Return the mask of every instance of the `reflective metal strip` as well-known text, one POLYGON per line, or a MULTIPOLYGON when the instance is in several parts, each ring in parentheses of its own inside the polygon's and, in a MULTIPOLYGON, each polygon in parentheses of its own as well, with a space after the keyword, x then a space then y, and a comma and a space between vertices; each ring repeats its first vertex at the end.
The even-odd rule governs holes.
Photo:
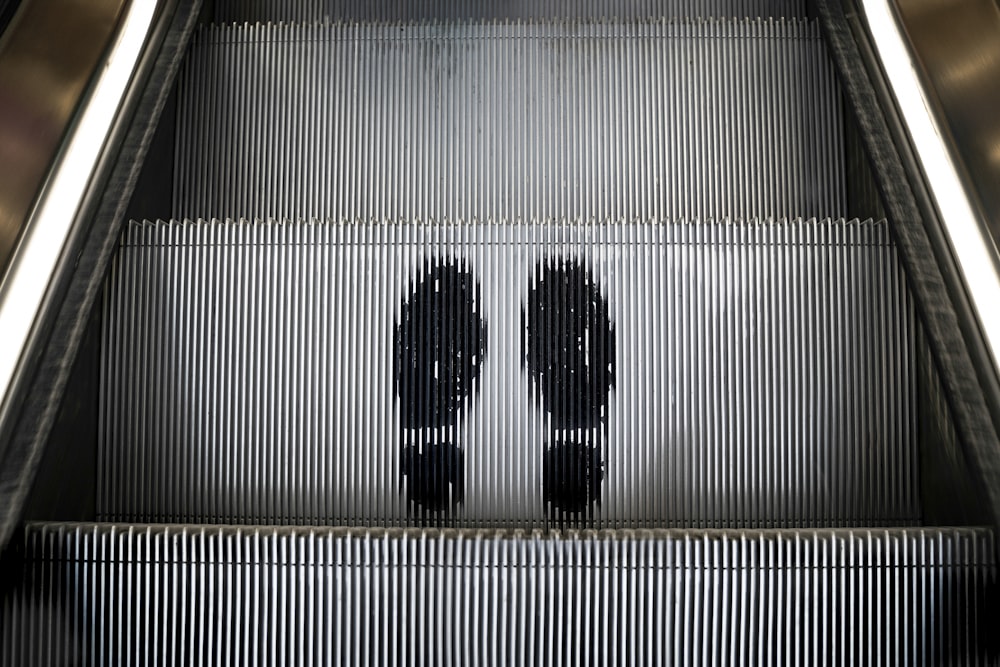
POLYGON ((615 17, 621 19, 730 17, 734 18, 805 17, 807 13, 805 0, 634 0, 518 0, 499 2, 484 0, 448 0, 429 3, 403 3, 387 0, 216 0, 213 17, 217 23, 272 22, 354 21, 389 22, 431 20, 463 20, 597 19, 615 17))
POLYGON ((839 217, 845 215, 844 143, 839 89, 816 22, 798 19, 614 22, 242 25, 206 27, 194 37, 180 83, 173 217, 289 219, 628 219, 794 217, 839 217))
POLYGON ((180 522, 299 523, 362 525, 546 526, 562 522, 597 527, 899 525, 920 519, 917 465, 914 307, 884 222, 800 221, 544 224, 165 222, 130 224, 112 269, 105 296, 98 508, 102 519, 180 522))
POLYGON ((994 664, 997 578, 993 535, 986 529, 921 529, 715 532, 677 531, 522 533, 407 531, 55 524, 29 526, 25 538, 26 557, 21 584, 3 598, 3 664, 498 664, 808 664, 813 665, 994 664))
POLYGON ((3 338, 0 353, 0 544, 5 544, 18 519, 39 456, 35 444, 16 426, 26 420, 25 406, 34 404, 26 398, 43 352, 40 331, 48 331, 55 316, 52 285, 66 281, 66 266, 79 260, 78 240, 84 203, 95 181, 103 177, 98 165, 115 140, 113 131, 124 112, 123 101, 134 82, 142 56, 151 45, 148 40, 166 2, 128 2, 124 0, 99 0, 84 4, 55 0, 47 2, 24 2, 0 41, 0 280, 0 328, 3 338), (86 34, 66 45, 58 36, 86 34))
POLYGON ((25 2, 23 8, 1 5, 5 14, 19 11, 16 21, 0 46, 0 87, 5 91, 5 102, 0 108, 0 278, 4 276, 19 240, 26 234, 34 203, 50 175, 54 161, 65 161, 63 140, 79 107, 86 109, 88 104, 99 106, 105 118, 113 116, 115 108, 108 109, 102 98, 92 99, 88 84, 107 66, 103 52, 121 36, 116 28, 124 13, 132 11, 124 0, 108 0, 81 5, 53 0, 47 3, 25 2), (44 38, 56 34, 67 34, 83 25, 89 38, 61 44, 44 38))

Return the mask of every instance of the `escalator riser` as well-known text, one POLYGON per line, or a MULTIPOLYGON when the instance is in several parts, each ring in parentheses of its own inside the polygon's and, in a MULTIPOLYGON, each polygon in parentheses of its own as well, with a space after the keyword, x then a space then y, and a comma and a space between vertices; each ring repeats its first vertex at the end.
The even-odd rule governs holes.
POLYGON ((173 218, 322 219, 619 219, 835 217, 845 216, 843 131, 840 94, 816 21, 708 21, 401 24, 397 25, 337 24, 208 26, 195 35, 180 82, 173 218))
POLYGON ((566 224, 388 224, 181 222, 133 224, 128 228, 106 291, 98 512, 102 520, 377 525, 538 526, 559 522, 605 527, 899 525, 919 520, 913 306, 884 223, 811 220, 786 222, 566 224))
POLYGON ((216 23, 341 21, 380 22, 461 20, 594 19, 616 17, 620 19, 646 19, 650 17, 674 19, 694 17, 709 18, 806 17, 806 0, 507 0, 500 2, 489 0, 447 0, 435 2, 402 3, 392 0, 216 0, 213 17, 216 23))
POLYGON ((415 664, 884 664, 990 664, 991 623, 996 619, 996 566, 990 533, 973 529, 702 533, 568 534, 562 540, 534 535, 316 530, 49 525, 30 527, 26 538, 27 563, 21 588, 5 600, 1 618, 2 664, 415 664))

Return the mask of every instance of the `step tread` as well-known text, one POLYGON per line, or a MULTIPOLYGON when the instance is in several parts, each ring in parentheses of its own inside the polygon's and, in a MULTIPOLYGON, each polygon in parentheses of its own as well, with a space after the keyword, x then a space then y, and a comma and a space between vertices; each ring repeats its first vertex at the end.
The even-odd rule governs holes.
POLYGON ((913 368, 925 344, 916 338, 914 307, 885 222, 788 221, 561 224, 159 222, 129 225, 113 267, 105 307, 98 516, 114 520, 410 525, 428 519, 415 477, 428 482, 430 472, 409 469, 421 462, 445 473, 453 469, 428 446, 454 445, 456 473, 442 493, 462 503, 432 517, 446 526, 541 527, 566 518, 545 495, 560 492, 557 463, 596 467, 576 454, 596 451, 603 476, 595 488, 580 486, 592 503, 576 516, 584 527, 777 526, 903 524, 919 521, 917 397, 913 368), (540 342, 570 336, 577 320, 544 318, 545 280, 589 275, 588 305, 608 321, 586 324, 591 351, 606 351, 608 370, 592 376, 595 384, 562 390, 562 370, 583 362, 551 356, 540 342), (471 368, 454 367, 472 386, 455 405, 440 403, 424 385, 433 367, 466 353, 478 361, 471 368), (458 300, 438 312, 429 277, 453 270, 465 277, 473 308, 457 324, 458 300), (436 343, 408 336, 403 325, 422 313, 442 331, 457 325, 455 352, 437 359, 436 343))
POLYGON ((94 663, 117 658, 191 663, 201 656, 232 664, 252 662, 409 664, 414 661, 510 664, 564 664, 578 660, 593 664, 674 663, 704 664, 875 663, 988 664, 996 648, 991 642, 996 609, 997 571, 991 530, 980 528, 939 528, 782 531, 693 531, 566 533, 558 536, 460 531, 363 531, 327 528, 33 524, 26 528, 27 555, 21 588, 3 599, 0 664, 24 664, 26 656, 89 656, 94 663))

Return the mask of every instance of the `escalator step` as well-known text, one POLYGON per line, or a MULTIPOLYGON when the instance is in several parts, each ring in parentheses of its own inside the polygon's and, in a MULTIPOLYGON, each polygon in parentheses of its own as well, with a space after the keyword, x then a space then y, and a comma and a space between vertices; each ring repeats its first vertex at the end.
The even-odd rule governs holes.
POLYGON ((1 665, 52 664, 632 664, 994 664, 997 572, 992 533, 984 529, 919 529, 719 532, 709 531, 570 532, 560 535, 450 531, 365 531, 150 525, 32 524, 24 537, 24 574, 19 588, 3 596, 1 665))
POLYGON ((708 21, 391 24, 316 24, 209 26, 196 33, 180 80, 173 218, 293 219, 631 219, 793 217, 806 212, 821 218, 845 215, 843 134, 839 88, 816 21, 712 20, 708 21))
POLYGON ((107 285, 104 316, 98 509, 101 520, 366 525, 673 527, 909 525, 920 520, 917 462, 916 322, 913 305, 885 222, 795 220, 789 221, 550 224, 169 222, 133 223, 128 227, 107 285))
POLYGON ((387 22, 432 20, 512 20, 565 19, 598 19, 608 17, 623 19, 710 17, 731 18, 806 17, 806 0, 507 0, 503 2, 492 0, 448 0, 433 2, 400 3, 396 0, 215 0, 213 18, 217 23, 338 21, 387 22))

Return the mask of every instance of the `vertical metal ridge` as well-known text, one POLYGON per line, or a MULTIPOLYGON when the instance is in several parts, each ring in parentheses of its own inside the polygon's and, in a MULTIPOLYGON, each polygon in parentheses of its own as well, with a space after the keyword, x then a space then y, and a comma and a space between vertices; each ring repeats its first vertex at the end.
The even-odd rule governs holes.
POLYGON ((667 2, 663 0, 634 0, 624 3, 613 0, 522 2, 495 3, 486 1, 450 0, 443 2, 402 5, 390 1, 294 0, 219 0, 214 7, 213 20, 220 23, 345 21, 382 22, 473 19, 478 20, 593 19, 616 17, 620 19, 651 18, 724 17, 738 18, 777 17, 807 17, 807 6, 805 0, 683 0, 667 2))
POLYGON ((758 19, 566 21, 442 21, 431 23, 341 23, 212 25, 196 35, 181 77, 173 217, 289 219, 626 219, 791 217, 807 212, 823 218, 845 215, 843 138, 839 90, 815 21, 758 19))
POLYGON ((547 223, 521 222, 160 221, 129 224, 105 288, 97 512, 102 520, 357 525, 545 526, 563 523, 596 527, 902 525, 919 522, 924 508, 918 491, 921 383, 912 370, 919 352, 914 307, 884 221, 796 220, 547 223), (546 276, 581 281, 566 297, 606 311, 605 319, 579 333, 581 350, 608 350, 606 362, 614 383, 561 390, 531 365, 541 363, 557 374, 561 357, 539 357, 535 342, 572 338, 573 320, 541 316, 546 276), (544 498, 586 459, 601 475, 578 507, 554 514, 544 498), (431 389, 436 377, 464 382, 460 399, 431 389), (444 357, 425 332, 454 332, 444 357), (449 475, 443 488, 431 483, 441 471, 449 475), (584 443, 552 451, 559 442, 584 443))
POLYGON ((148 525, 32 524, 24 531, 22 581, 3 593, 0 633, 5 639, 0 657, 2 665, 80 664, 313 663, 379 663, 629 664, 654 661, 675 664, 994 664, 996 647, 990 635, 996 610, 997 568, 993 534, 986 528, 956 528, 772 531, 636 531, 576 532, 400 531, 148 525))

